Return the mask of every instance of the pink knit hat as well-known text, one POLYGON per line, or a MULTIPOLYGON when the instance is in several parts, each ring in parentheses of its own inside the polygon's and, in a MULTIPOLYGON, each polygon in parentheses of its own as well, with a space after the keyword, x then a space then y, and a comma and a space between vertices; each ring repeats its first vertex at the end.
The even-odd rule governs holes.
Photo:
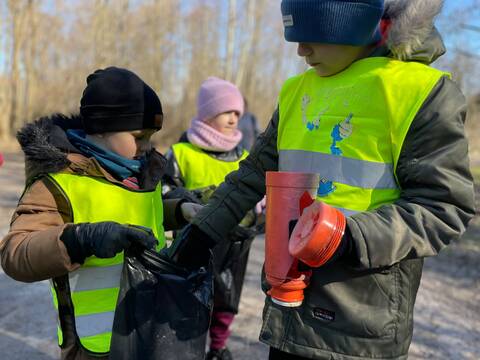
POLYGON ((204 121, 225 112, 234 111, 239 112, 239 117, 244 113, 244 103, 242 95, 238 88, 233 84, 225 80, 215 77, 208 77, 202 84, 198 93, 197 106, 197 120, 204 121))

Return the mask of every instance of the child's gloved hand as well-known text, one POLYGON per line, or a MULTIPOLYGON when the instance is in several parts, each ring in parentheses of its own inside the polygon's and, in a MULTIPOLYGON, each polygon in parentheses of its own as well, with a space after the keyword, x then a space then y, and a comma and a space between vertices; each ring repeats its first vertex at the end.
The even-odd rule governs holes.
POLYGON ((185 202, 180 205, 183 218, 188 222, 190 222, 195 216, 203 207, 202 205, 195 203, 189 202, 185 202))
POLYGON ((84 223, 68 225, 63 232, 60 238, 64 243, 66 247, 72 263, 83 263, 87 257, 94 255, 100 258, 110 258, 129 247, 134 243, 141 245, 148 249, 152 248, 157 244, 157 240, 150 229, 143 227, 124 225, 119 224, 115 222, 99 222, 97 223, 84 223))
POLYGON ((172 261, 173 261, 178 265, 190 269, 197 269, 203 266, 207 266, 210 260, 211 254, 210 250, 216 243, 211 239, 196 226, 189 223, 178 235, 172 244, 168 249, 168 255, 172 261))

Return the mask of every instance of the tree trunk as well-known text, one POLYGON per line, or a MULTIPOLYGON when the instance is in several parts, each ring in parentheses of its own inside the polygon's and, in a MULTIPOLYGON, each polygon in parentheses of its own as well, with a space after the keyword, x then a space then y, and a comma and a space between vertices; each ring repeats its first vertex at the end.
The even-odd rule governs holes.
POLYGON ((246 70, 247 70, 249 56, 251 56, 252 45, 256 34, 254 29, 256 24, 255 8, 256 0, 247 0, 248 3, 247 8, 247 22, 246 29, 245 33, 247 34, 243 44, 237 68, 237 72, 235 78, 235 83, 238 87, 242 86, 246 70))
POLYGON ((226 53, 225 79, 229 81, 233 81, 234 56, 235 44, 236 16, 236 0, 229 0, 229 10, 228 23, 227 25, 228 29, 226 53))

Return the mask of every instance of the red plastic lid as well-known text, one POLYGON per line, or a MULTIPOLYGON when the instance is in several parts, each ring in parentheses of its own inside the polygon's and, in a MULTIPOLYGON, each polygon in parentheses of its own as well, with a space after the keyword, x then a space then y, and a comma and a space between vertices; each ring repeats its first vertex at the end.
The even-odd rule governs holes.
POLYGON ((289 245, 289 251, 291 255, 312 267, 318 267, 324 264, 331 258, 341 242, 344 232, 346 224, 345 216, 337 209, 318 201, 304 210, 303 214, 298 221, 290 238, 289 245))

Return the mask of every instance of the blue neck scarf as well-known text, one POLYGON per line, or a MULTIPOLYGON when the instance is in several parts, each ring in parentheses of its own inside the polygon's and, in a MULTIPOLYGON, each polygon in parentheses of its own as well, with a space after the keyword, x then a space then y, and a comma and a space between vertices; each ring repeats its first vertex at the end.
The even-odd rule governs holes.
POLYGON ((71 129, 66 131, 68 140, 84 155, 88 157, 94 157, 99 162, 101 166, 111 174, 121 180, 131 177, 137 177, 140 173, 142 167, 145 162, 145 159, 135 160, 125 158, 115 153, 93 143, 85 138, 85 133, 81 130, 73 130, 71 129))

